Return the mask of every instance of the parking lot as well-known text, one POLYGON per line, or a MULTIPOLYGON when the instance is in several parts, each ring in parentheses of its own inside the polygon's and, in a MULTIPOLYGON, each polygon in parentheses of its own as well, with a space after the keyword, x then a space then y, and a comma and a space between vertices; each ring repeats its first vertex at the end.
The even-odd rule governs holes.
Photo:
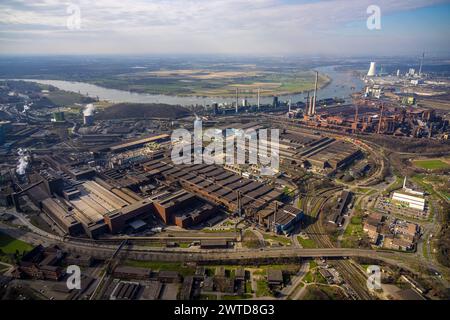
POLYGON ((416 209, 409 208, 407 204, 397 203, 399 202, 394 202, 388 197, 379 197, 376 201, 375 205, 375 209, 384 214, 393 215, 398 215, 415 219, 426 220, 429 218, 430 211, 428 207, 425 208, 425 211, 421 211, 416 209))

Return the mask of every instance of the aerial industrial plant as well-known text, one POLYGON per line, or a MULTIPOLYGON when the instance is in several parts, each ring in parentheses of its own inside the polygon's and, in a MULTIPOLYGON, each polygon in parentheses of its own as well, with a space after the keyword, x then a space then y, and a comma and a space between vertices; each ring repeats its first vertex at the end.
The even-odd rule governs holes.
MULTIPOLYGON (((448 56, 437 51, 401 47, 393 40, 382 48, 383 38, 371 38, 358 28, 361 43, 350 45, 347 37, 338 44, 324 32, 316 35, 325 22, 311 13, 311 19, 318 20, 302 43, 302 53, 290 52, 297 40, 286 43, 281 35, 274 42, 256 41, 266 50, 281 50, 253 55, 229 55, 189 54, 206 33, 204 28, 194 40, 184 33, 196 31, 198 21, 207 24, 210 18, 184 16, 182 25, 165 11, 178 15, 186 9, 165 8, 178 4, 162 2, 158 19, 150 19, 153 26, 165 21, 184 30, 183 38, 168 39, 177 33, 170 29, 153 36, 150 54, 120 55, 137 44, 132 41, 114 42, 114 54, 39 55, 39 44, 35 56, 10 55, 0 46, 0 120, 0 300, 241 300, 248 304, 253 300, 449 300, 450 122, 450 72, 448 56), (173 55, 161 53, 172 40, 178 45, 173 55), (78 282, 81 286, 70 285, 78 273, 78 282)), ((270 28, 281 28, 298 20, 288 17, 311 7, 274 1, 270 4, 283 10, 283 16, 275 15, 270 28)), ((223 42, 207 41, 211 48, 256 48, 246 32, 223 36, 223 42)), ((243 16, 243 29, 268 26, 253 16, 243 16)), ((87 12, 87 30, 69 30, 74 37, 96 31, 87 12)), ((220 35, 228 20, 216 18, 210 32, 220 35)), ((354 28, 342 12, 334 19, 346 21, 345 28, 354 28)), ((146 15, 133 18, 137 26, 148 19, 146 15)), ((258 7, 253 10, 268 18, 272 15, 258 7)), ((63 45, 47 49, 65 53, 63 45)), ((129 39, 142 28, 133 26, 129 39)), ((195 16, 203 9, 189 11, 190 1, 186 10, 195 16)), ((99 38, 102 48, 112 47, 99 38)), ((140 38, 138 48, 148 48, 140 38)), ((77 48, 99 47, 92 43, 77 48)), ((234 12, 247 12, 245 5, 234 12)))

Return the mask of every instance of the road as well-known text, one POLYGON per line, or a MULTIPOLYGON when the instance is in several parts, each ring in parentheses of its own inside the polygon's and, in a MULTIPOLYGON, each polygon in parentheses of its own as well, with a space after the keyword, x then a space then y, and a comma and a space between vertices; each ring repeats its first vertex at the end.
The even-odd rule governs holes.
POLYGON ((294 297, 293 296, 293 295, 296 291, 300 285, 304 276, 308 273, 310 265, 309 261, 304 261, 306 262, 303 262, 298 273, 291 279, 291 284, 283 288, 282 292, 280 293, 284 296, 283 298, 285 299, 294 297))
MULTIPOLYGON (((397 254, 390 252, 360 249, 334 248, 323 248, 313 249, 282 247, 268 247, 257 250, 253 249, 224 249, 208 250, 196 249, 144 247, 137 245, 131 245, 121 251, 120 254, 124 253, 130 259, 161 261, 177 261, 181 262, 194 261, 258 261, 282 259, 294 260, 302 258, 321 257, 338 258, 355 256, 377 258, 383 260, 392 260, 397 254)), ((16 238, 35 244, 55 244, 60 246, 70 252, 88 253, 99 258, 109 258, 117 248, 117 245, 96 244, 95 240, 91 243, 87 243, 71 241, 61 241, 53 239, 49 239, 44 236, 21 230, 8 226, 0 224, 0 231, 16 238)))

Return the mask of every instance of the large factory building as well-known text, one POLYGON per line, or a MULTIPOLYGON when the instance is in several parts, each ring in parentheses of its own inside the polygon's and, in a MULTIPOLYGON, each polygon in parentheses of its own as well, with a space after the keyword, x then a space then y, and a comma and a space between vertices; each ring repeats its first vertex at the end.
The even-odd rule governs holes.
POLYGON ((71 186, 68 179, 65 183, 60 183, 63 179, 51 170, 41 172, 38 179, 43 179, 42 188, 36 187, 33 193, 41 195, 33 200, 40 207, 45 214, 67 234, 75 236, 85 233, 90 237, 95 238, 105 233, 119 233, 138 220, 145 219, 151 216, 158 216, 165 224, 173 224, 185 228, 203 222, 216 212, 216 206, 203 200, 183 189, 162 192, 143 199, 136 193, 129 189, 111 184, 103 179, 95 176, 92 180, 72 181, 71 186))

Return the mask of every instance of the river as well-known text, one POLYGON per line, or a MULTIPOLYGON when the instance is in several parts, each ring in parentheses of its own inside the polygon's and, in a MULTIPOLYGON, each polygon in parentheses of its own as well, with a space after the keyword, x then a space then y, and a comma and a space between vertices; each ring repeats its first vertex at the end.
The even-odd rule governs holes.
MULTIPOLYGON (((129 92, 129 91, 106 88, 83 82, 77 82, 58 80, 24 79, 16 79, 19 80, 31 81, 37 83, 51 85, 61 90, 79 93, 92 97, 97 97, 101 100, 105 100, 117 103, 123 102, 136 103, 163 103, 175 105, 207 105, 214 102, 221 103, 231 103, 235 102, 235 97, 207 97, 185 96, 156 95, 152 94, 129 92)), ((363 88, 364 84, 360 79, 348 71, 341 71, 335 70, 334 66, 318 67, 316 70, 323 74, 327 74, 331 78, 331 82, 325 87, 318 91, 318 99, 331 98, 336 97, 346 99, 355 91, 359 91, 363 88)), ((280 100, 285 100, 292 99, 293 102, 301 101, 305 101, 305 94, 288 95, 280 96, 280 100)), ((247 98, 248 102, 252 104, 256 104, 256 92, 254 96, 241 96, 240 98, 247 98)), ((272 103, 273 98, 269 96, 261 97, 261 103, 264 104, 272 103)))

